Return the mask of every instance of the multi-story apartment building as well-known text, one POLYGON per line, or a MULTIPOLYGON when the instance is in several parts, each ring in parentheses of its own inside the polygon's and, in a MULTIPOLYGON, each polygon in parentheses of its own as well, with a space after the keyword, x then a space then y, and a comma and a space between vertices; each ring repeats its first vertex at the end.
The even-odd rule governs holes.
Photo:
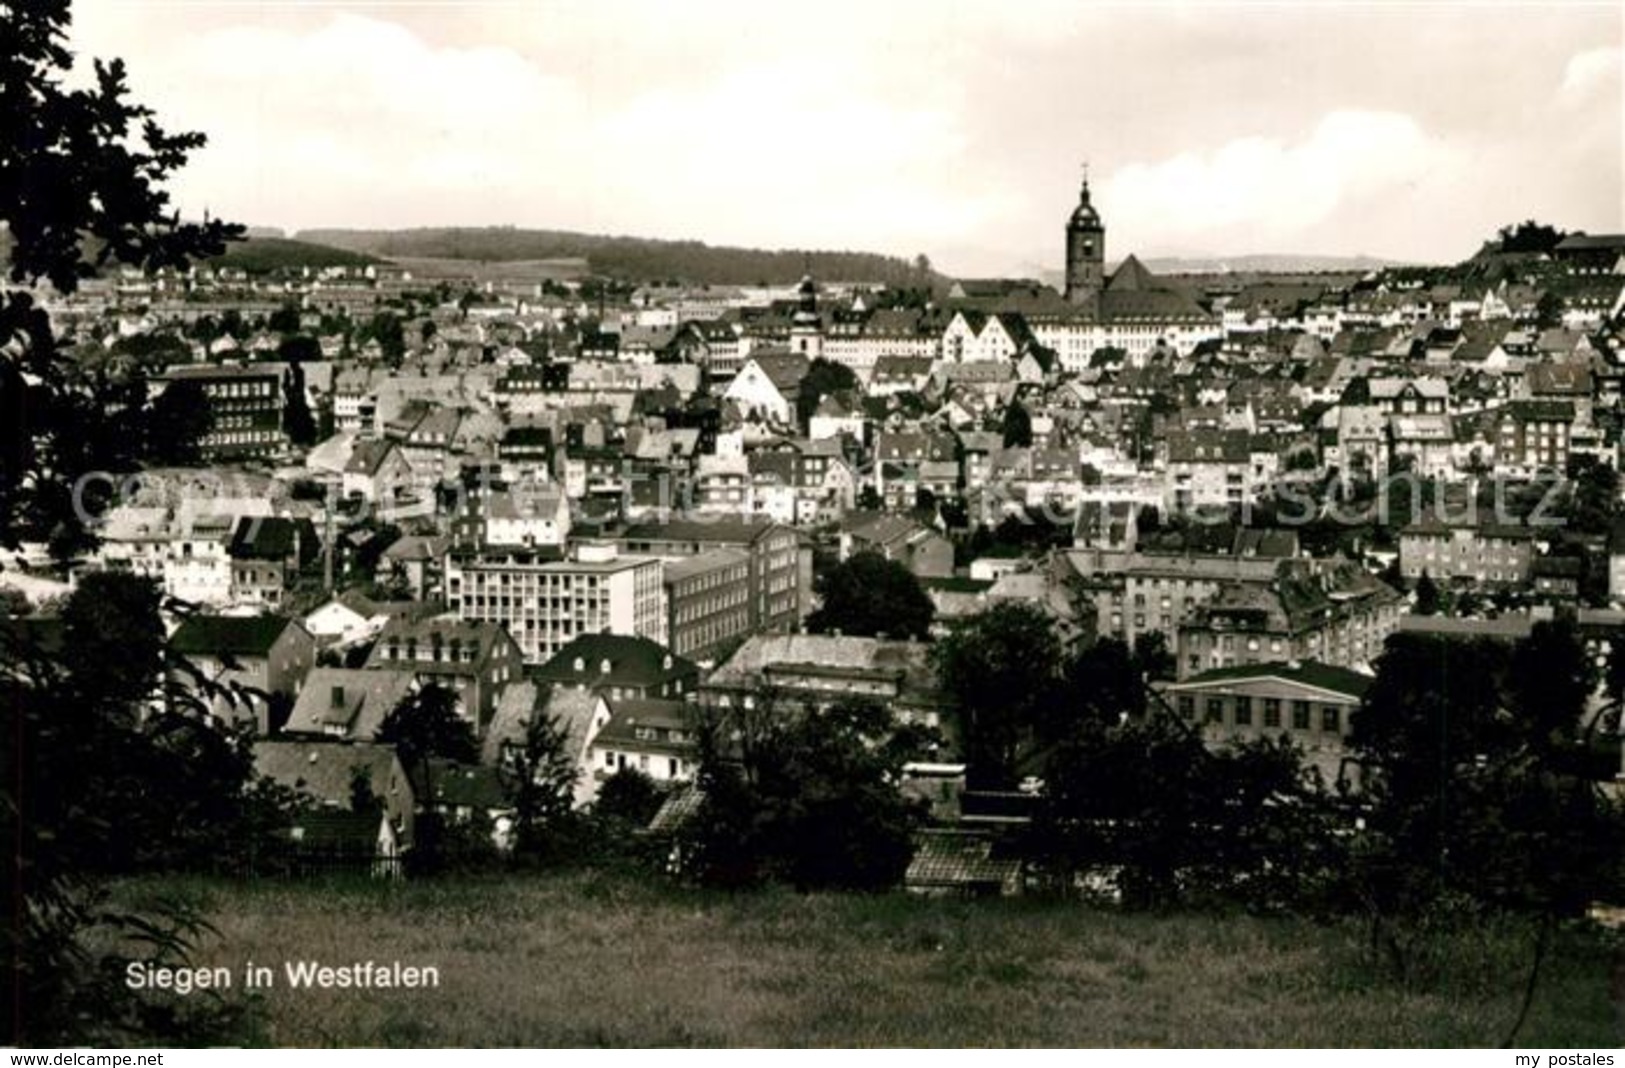
POLYGON ((1280 561, 1269 583, 1229 583, 1178 628, 1177 669, 1182 679, 1206 670, 1287 660, 1313 660, 1339 667, 1365 668, 1375 661, 1404 611, 1403 597, 1358 565, 1345 561, 1280 561))
POLYGON ((223 460, 270 455, 286 447, 287 439, 282 427, 284 400, 284 369, 280 363, 244 366, 187 366, 170 369, 160 380, 166 387, 181 382, 192 382, 200 386, 208 401, 213 423, 199 444, 205 460, 223 460))
POLYGON ((1141 635, 1160 632, 1173 647, 1181 625, 1229 583, 1267 584, 1273 577, 1279 560, 1268 556, 1221 555, 1216 553, 1157 553, 1088 549, 1071 551, 1061 556, 1062 578, 1095 605, 1097 634, 1119 638, 1132 645, 1141 635))
POLYGON ((743 551, 749 558, 747 607, 750 633, 794 630, 811 608, 811 553, 803 548, 796 529, 765 520, 712 518, 699 518, 632 524, 614 538, 623 552, 660 557, 670 563, 723 547, 743 551))
POLYGON ((706 661, 752 634, 750 606, 751 555, 742 548, 723 547, 667 562, 664 568, 669 644, 676 655, 706 661))
POLYGON ((100 566, 158 579, 167 594, 187 602, 220 606, 230 603, 236 594, 233 553, 234 533, 240 521, 270 521, 271 502, 232 500, 219 511, 187 507, 174 510, 166 507, 122 506, 113 510, 99 529, 102 541, 98 554, 100 566))
POLYGON ((1567 401, 1546 401, 1523 400, 1510 402, 1503 410, 1499 424, 1499 441, 1496 451, 1497 466, 1511 472, 1533 473, 1541 470, 1566 471, 1569 455, 1571 430, 1575 420, 1575 407, 1567 401))
POLYGON ((1220 508, 1243 504, 1251 499, 1254 487, 1249 482, 1252 466, 1250 435, 1245 430, 1192 429, 1169 432, 1167 436, 1167 497, 1176 512, 1181 513, 1195 509, 1220 508))
POLYGON ((447 607, 465 620, 498 623, 512 636, 527 663, 543 664, 577 636, 604 633, 645 637, 666 644, 667 623, 662 582, 662 561, 656 557, 624 555, 612 545, 579 545, 568 559, 558 559, 556 553, 515 550, 448 554, 446 565, 447 607))
POLYGON ((822 340, 822 357, 850 368, 862 379, 870 380, 879 361, 887 357, 909 357, 930 360, 937 355, 940 337, 928 329, 921 312, 905 309, 883 309, 867 315, 858 314, 832 323, 822 340))
POLYGON ((333 408, 335 429, 341 432, 354 433, 368 431, 373 427, 376 408, 376 385, 379 375, 372 369, 359 366, 342 367, 333 377, 333 408))
POLYGON ((440 684, 456 693, 460 715, 471 722, 477 734, 483 734, 506 687, 519 680, 522 669, 520 650, 505 628, 491 621, 435 619, 416 621, 401 619, 390 622, 381 633, 364 666, 410 672, 419 685, 440 684))
POLYGON ((1534 556, 1532 527, 1475 523, 1471 521, 1449 522, 1431 516, 1403 528, 1400 537, 1400 572, 1407 580, 1416 581, 1424 572, 1437 581, 1462 580, 1488 584, 1515 584, 1527 581, 1534 556))

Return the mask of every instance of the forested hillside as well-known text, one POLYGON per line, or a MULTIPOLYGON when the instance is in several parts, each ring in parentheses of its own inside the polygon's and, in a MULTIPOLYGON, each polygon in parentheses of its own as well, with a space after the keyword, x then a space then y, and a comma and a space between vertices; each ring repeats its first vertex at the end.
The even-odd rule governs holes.
POLYGON ((435 228, 400 230, 306 230, 296 235, 300 240, 388 258, 397 256, 499 261, 585 258, 594 274, 637 281, 672 280, 700 284, 792 283, 809 271, 821 279, 876 282, 894 285, 920 285, 923 264, 896 257, 849 251, 766 250, 707 245, 698 241, 675 241, 503 227, 482 228, 435 228))

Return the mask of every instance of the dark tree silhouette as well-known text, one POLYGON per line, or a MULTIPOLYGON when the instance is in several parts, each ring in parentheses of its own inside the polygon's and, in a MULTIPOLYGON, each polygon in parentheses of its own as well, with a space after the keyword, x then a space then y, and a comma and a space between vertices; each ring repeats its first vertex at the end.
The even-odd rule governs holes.
POLYGON ((660 788, 648 775, 632 766, 618 770, 607 778, 599 788, 593 807, 593 814, 599 818, 621 821, 635 828, 645 827, 659 810, 664 796, 660 788))
POLYGON ((515 855, 522 858, 539 859, 561 856, 572 840, 571 830, 574 819, 574 794, 579 775, 575 758, 569 749, 569 735, 564 725, 551 717, 536 715, 527 724, 522 744, 509 754, 503 766, 504 781, 515 810, 515 855))
POLYGON ((157 464, 183 466, 197 463, 201 457, 201 443, 213 427, 212 409, 202 386, 195 381, 183 379, 171 382, 153 402, 147 420, 147 454, 149 459, 157 464))
POLYGON ((885 890, 901 881, 912 852, 911 834, 920 812, 895 789, 906 747, 891 744, 897 732, 885 707, 861 701, 841 702, 823 711, 779 700, 770 692, 754 694, 750 707, 709 712, 698 721, 701 806, 681 837, 688 871, 704 883, 732 886, 781 881, 802 889, 885 890))
POLYGON ((933 648, 933 658, 958 727, 970 783, 1005 788, 1015 783, 1019 760, 1031 750, 1040 727, 1056 707, 1063 667, 1061 648, 1051 616, 1040 607, 1026 602, 1002 602, 958 625, 933 648))
POLYGON ((1416 595, 1416 611, 1418 615, 1431 616, 1439 613, 1441 606, 1441 595, 1437 584, 1425 569, 1418 579, 1415 591, 1416 595))
POLYGON ((1367 822, 1349 869, 1349 882, 1372 919, 1372 944, 1383 947, 1397 974, 1406 976, 1415 938, 1401 929, 1427 931, 1437 911, 1460 899, 1533 917, 1537 931, 1524 1004, 1513 1037, 1528 1008, 1555 925, 1620 892, 1619 858, 1625 841, 1621 812, 1603 793, 1589 759, 1588 703, 1598 675, 1572 621, 1538 622, 1529 637, 1512 648, 1485 640, 1458 641, 1414 635, 1392 636, 1354 722, 1353 745, 1363 764, 1367 822))
POLYGON ((403 765, 408 771, 421 770, 430 758, 439 758, 468 763, 474 762, 479 755, 470 723, 459 714, 457 694, 444 686, 431 684, 406 697, 382 720, 377 733, 377 741, 395 745, 403 765))
POLYGON ((1031 418, 1025 407, 1018 401, 1013 401, 1004 412, 1002 424, 1003 443, 1005 447, 1029 447, 1033 444, 1031 418))
POLYGON ((206 718, 215 700, 232 696, 165 652, 160 592, 151 580, 122 573, 87 574, 62 609, 58 642, 46 640, 53 622, 42 619, 39 628, 0 626, 0 659, 8 666, 0 685, 0 703, 11 714, 0 745, 5 772, 0 838, 18 908, 3 933, 7 989, 5 1023, 8 1040, 25 1045, 107 1042, 126 1045, 165 1039, 184 1043, 228 1040, 231 1022, 203 1006, 179 1013, 173 1001, 151 1002, 122 983, 131 939, 145 944, 138 956, 168 964, 183 964, 200 925, 191 910, 171 904, 124 908, 110 902, 105 880, 121 873, 186 869, 227 870, 278 824, 284 810, 276 792, 253 782, 246 739, 218 728, 206 718))
POLYGON ((72 506, 71 487, 81 474, 101 468, 100 459, 84 448, 101 413, 71 384, 48 318, 27 287, 44 280, 66 294, 110 263, 150 268, 184 266, 190 259, 217 254, 242 230, 216 221, 183 224, 171 211, 163 183, 205 141, 201 134, 168 135, 146 109, 127 100, 123 63, 96 61, 94 86, 70 90, 64 86, 73 58, 64 45, 70 15, 66 0, 0 6, 0 116, 0 221, 11 236, 9 281, 0 308, 0 452, 0 543, 13 547, 26 538, 45 539, 84 525, 72 506))
POLYGON ((822 604, 807 618, 808 629, 816 633, 838 633, 873 637, 883 633, 892 638, 926 638, 934 613, 934 606, 915 575, 900 563, 870 552, 855 555, 824 573, 816 585, 822 604))
POLYGON ((1502 227, 1498 232, 1501 252, 1551 252, 1568 234, 1560 229, 1531 219, 1502 227))
POLYGON ((306 397, 304 370, 298 362, 293 362, 289 366, 284 378, 283 428, 291 444, 299 446, 308 446, 316 442, 317 426, 306 397))
POLYGON ((266 325, 268 329, 281 334, 292 334, 298 332, 301 326, 301 318, 298 306, 290 302, 282 305, 268 317, 266 325))
POLYGON ((822 400, 830 394, 858 389, 859 383, 853 371, 845 365, 820 357, 811 361, 807 373, 800 383, 797 401, 797 414, 800 425, 806 427, 822 400))

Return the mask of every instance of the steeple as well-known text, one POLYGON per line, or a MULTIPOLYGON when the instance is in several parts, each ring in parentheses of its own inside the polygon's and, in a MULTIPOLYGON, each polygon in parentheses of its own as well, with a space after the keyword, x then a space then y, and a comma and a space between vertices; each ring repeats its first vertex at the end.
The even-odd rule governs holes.
POLYGON ((817 287, 810 273, 804 276, 797 288, 798 306, 792 317, 791 327, 792 347, 794 351, 807 354, 811 359, 822 354, 822 318, 817 306, 817 287))
POLYGON ((1066 225, 1066 299, 1092 313, 1098 313, 1099 297, 1104 283, 1104 261, 1105 229, 1099 214, 1092 203, 1088 163, 1082 165, 1079 200, 1066 225))
POLYGON ((1086 162, 1081 165, 1081 179, 1079 197, 1079 202, 1072 215, 1068 226, 1097 229, 1101 228, 1100 216, 1092 204, 1089 180, 1089 166, 1086 162))

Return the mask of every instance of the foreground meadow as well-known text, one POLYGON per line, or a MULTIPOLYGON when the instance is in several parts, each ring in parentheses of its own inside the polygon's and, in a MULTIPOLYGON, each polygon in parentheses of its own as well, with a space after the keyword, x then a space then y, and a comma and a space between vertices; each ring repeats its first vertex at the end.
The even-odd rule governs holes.
MULTIPOLYGON (((1530 945, 1526 931, 1487 931, 1461 937, 1423 960, 1422 977, 1403 989, 1368 966, 1359 926, 1245 917, 1125 915, 1042 901, 959 901, 771 892, 736 896, 675 890, 621 875, 566 874, 477 878, 404 884, 145 881, 121 887, 119 897, 181 896, 204 908, 215 931, 198 946, 195 964, 228 967, 237 980, 228 997, 254 999, 256 1023, 244 1041, 281 1046, 426 1045, 796 1045, 933 1046, 1024 1045, 1480 1046, 1499 1044, 1516 1014, 1530 945), (436 990, 292 990, 285 983, 281 962, 316 959, 335 966, 364 961, 436 967, 441 977, 436 990), (239 980, 247 960, 276 968, 277 986, 249 995, 239 980)), ((1618 1044, 1608 982, 1614 953, 1597 934, 1568 931, 1559 940, 1519 1046, 1582 1049, 1618 1044)))

